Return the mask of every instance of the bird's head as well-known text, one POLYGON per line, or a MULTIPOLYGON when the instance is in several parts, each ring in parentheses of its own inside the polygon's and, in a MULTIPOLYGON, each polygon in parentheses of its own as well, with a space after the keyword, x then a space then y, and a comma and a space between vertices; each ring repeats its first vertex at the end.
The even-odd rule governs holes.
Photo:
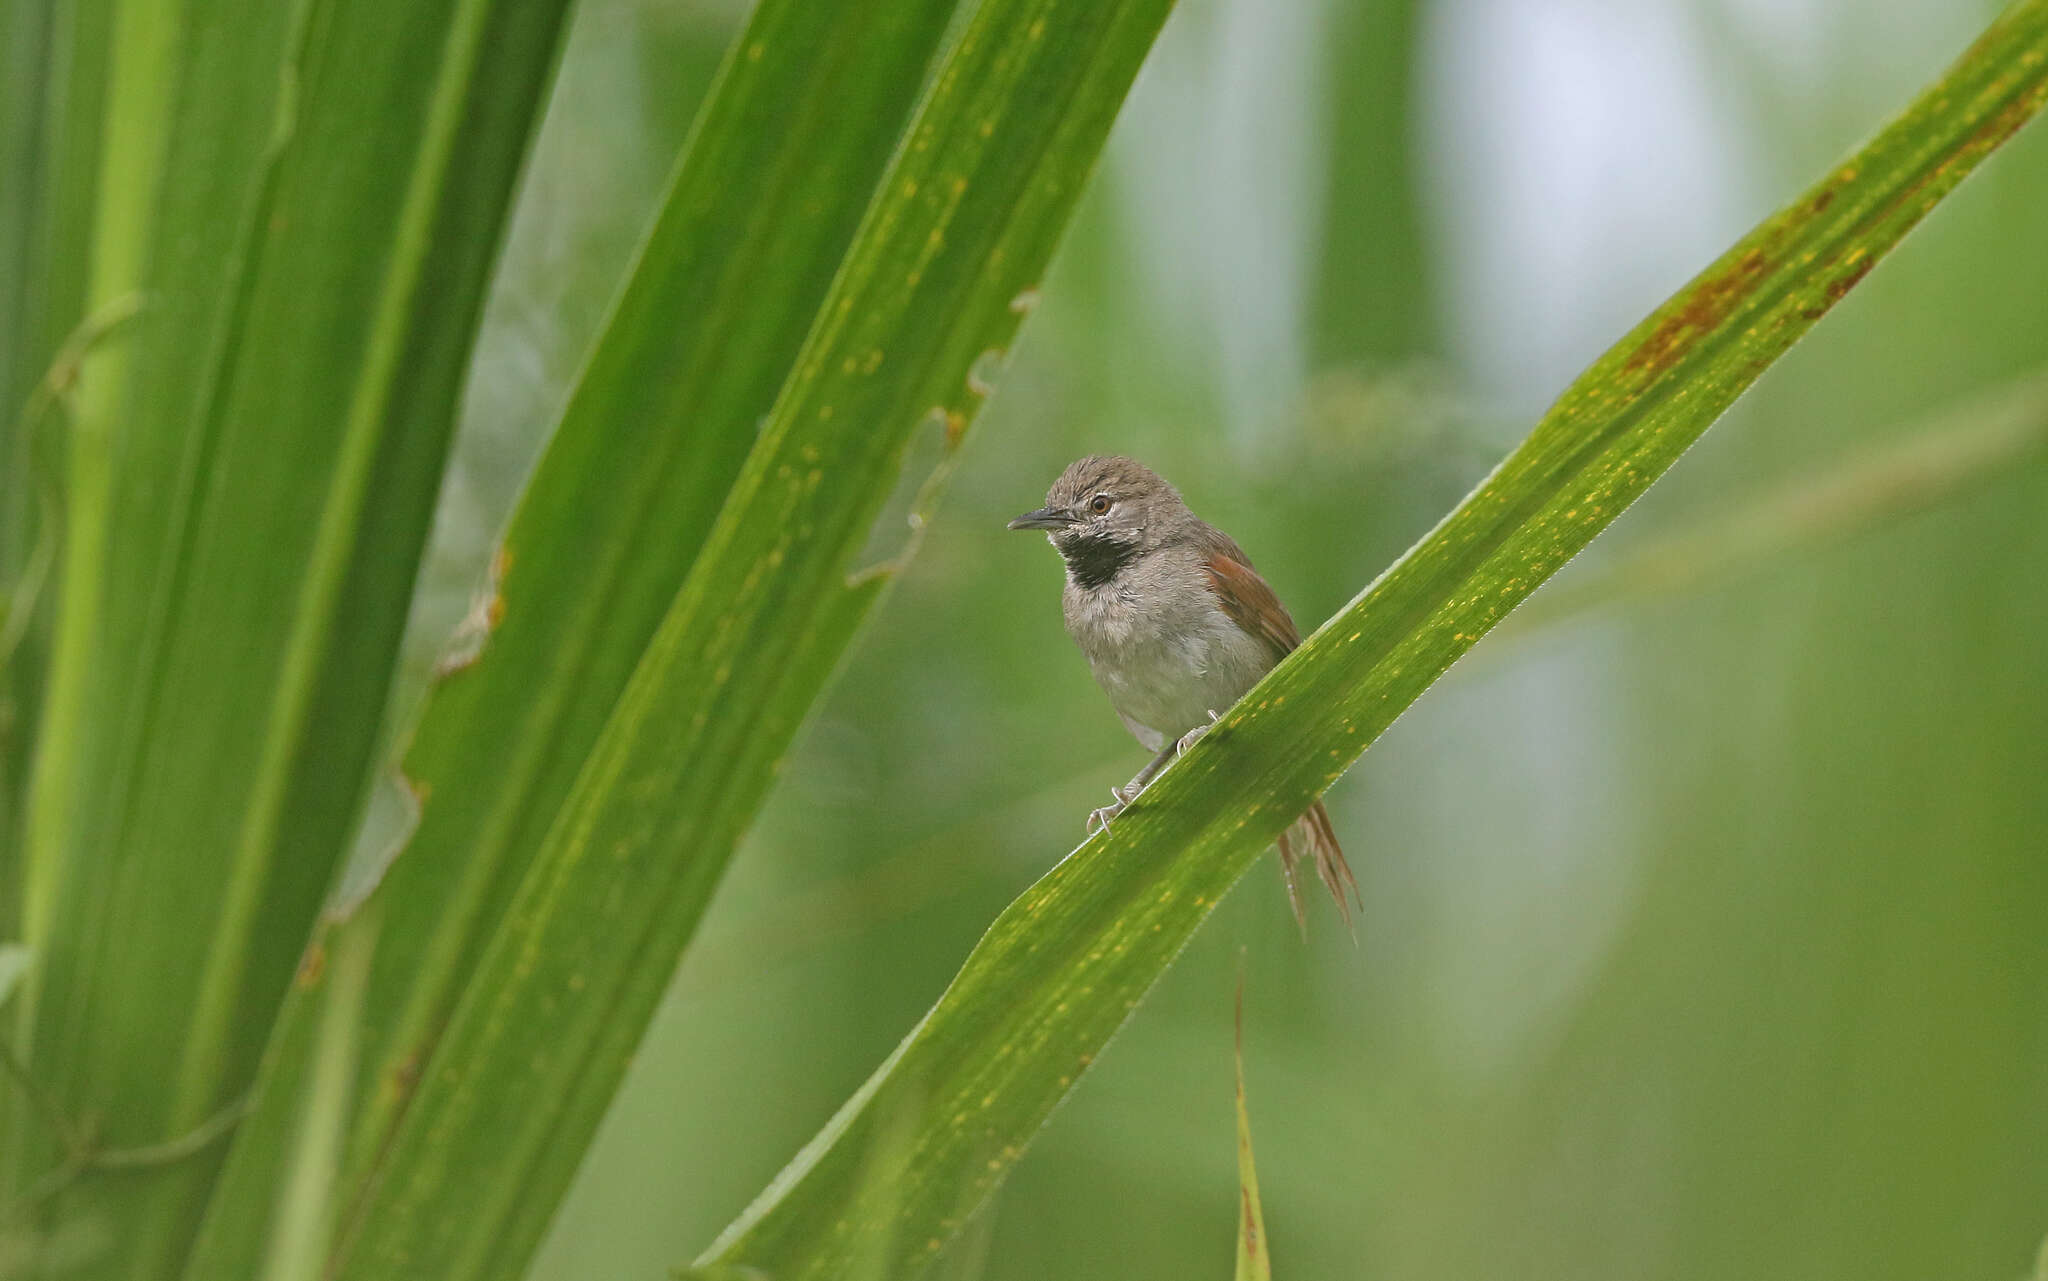
POLYGON ((1150 549, 1170 535, 1187 510, 1178 492, 1161 477, 1133 459, 1120 456, 1088 456, 1069 465, 1049 488, 1045 505, 1007 522, 1010 530, 1042 530, 1063 554, 1092 543, 1110 543, 1140 551, 1150 549))
POLYGON ((1191 518, 1178 492, 1154 472, 1129 457, 1089 455, 1069 465, 1049 489, 1045 506, 1008 521, 1010 530, 1042 530, 1066 562, 1071 577, 1080 586, 1091 588, 1107 583, 1136 558, 1173 540, 1191 518))

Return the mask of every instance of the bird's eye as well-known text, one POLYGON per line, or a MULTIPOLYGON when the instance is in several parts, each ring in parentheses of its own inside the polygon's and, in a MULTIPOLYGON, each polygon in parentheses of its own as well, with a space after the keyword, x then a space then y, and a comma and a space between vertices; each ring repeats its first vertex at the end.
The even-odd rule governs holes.
POLYGON ((1112 505, 1112 501, 1107 494, 1098 494, 1091 501, 1088 508, 1097 515, 1106 514, 1112 505))

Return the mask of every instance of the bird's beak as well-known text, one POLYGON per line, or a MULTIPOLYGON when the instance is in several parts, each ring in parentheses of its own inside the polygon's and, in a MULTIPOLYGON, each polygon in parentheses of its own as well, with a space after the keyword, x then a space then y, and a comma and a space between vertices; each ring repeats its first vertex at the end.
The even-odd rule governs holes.
POLYGON ((1049 507, 1044 507, 1023 514, 1009 521, 1006 527, 1010 530, 1052 530, 1065 528, 1073 524, 1073 518, 1065 512, 1049 507))

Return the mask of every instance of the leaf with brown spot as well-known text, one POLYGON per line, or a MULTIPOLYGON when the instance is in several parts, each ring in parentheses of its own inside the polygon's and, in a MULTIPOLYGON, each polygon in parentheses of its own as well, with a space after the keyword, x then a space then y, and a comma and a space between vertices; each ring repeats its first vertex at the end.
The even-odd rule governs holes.
POLYGON ((2014 4, 1975 47, 1889 127, 1731 248, 1578 377, 1483 485, 1222 716, 1231 733, 1209 735, 1163 772, 1139 801, 1022 894, 992 923, 938 1003, 712 1251, 823 1278, 877 1126, 913 1096, 928 1104, 917 1177, 932 1201, 982 1199, 1071 1089, 1073 1055, 1105 1046, 1219 900, 1299 813, 1489 630, 1619 516, 1834 302, 1829 285, 1884 255, 2048 94, 2048 0, 2014 4), (978 1122, 968 1134, 953 1133, 944 1119, 972 1107, 978 1122))

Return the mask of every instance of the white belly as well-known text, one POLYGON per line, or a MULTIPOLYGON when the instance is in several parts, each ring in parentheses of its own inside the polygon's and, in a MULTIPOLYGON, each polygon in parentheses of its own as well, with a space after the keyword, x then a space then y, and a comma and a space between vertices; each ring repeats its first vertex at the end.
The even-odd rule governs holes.
POLYGON ((1155 751, 1229 707, 1270 667, 1268 652, 1206 600, 1182 601, 1180 607, 1141 609, 1127 595, 1105 589, 1087 593, 1070 588, 1067 612, 1068 629, 1090 663, 1093 674, 1126 724, 1147 748, 1155 751))

